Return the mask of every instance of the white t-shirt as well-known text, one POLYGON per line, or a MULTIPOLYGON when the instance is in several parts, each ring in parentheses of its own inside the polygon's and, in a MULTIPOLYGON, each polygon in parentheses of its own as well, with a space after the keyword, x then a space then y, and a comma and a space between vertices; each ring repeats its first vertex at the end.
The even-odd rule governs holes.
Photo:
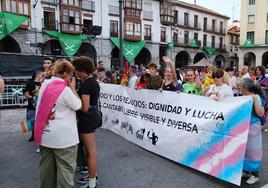
POLYGON ((136 82, 138 78, 137 76, 134 76, 130 78, 128 85, 129 88, 133 88, 134 90, 136 82))
MULTIPOLYGON (((45 128, 42 137, 40 145, 51 148, 55 148, 60 149, 70 147, 75 145, 79 143, 77 126, 76 117, 76 110, 81 109, 81 100, 76 96, 74 94, 70 88, 66 87, 62 92, 58 98, 56 102, 55 107, 53 108, 55 119, 49 120, 49 124, 45 128)), ((51 81, 60 79, 54 77, 44 84, 48 85, 51 81)), ((41 87, 43 93, 44 88, 41 87)))
POLYGON ((226 99, 228 97, 233 97, 233 92, 232 90, 228 85, 224 84, 221 86, 217 86, 214 84, 212 84, 209 89, 206 93, 206 96, 208 96, 212 98, 215 98, 213 97, 218 96, 220 101, 226 99))
POLYGON ((232 88, 234 94, 238 94, 239 91, 237 87, 237 78, 234 76, 233 75, 230 79, 231 84, 232 88))
POLYGON ((247 78, 251 78, 249 73, 247 73, 243 75, 242 78, 242 79, 247 78))

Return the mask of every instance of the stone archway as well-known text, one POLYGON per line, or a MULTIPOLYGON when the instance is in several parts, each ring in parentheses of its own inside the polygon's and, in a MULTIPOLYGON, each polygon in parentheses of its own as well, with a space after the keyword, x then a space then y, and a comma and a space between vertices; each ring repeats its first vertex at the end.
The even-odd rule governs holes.
POLYGON ((224 64, 226 61, 225 57, 221 54, 220 54, 216 56, 214 60, 214 64, 215 66, 220 68, 224 68, 224 64))
POLYGON ((92 58, 96 67, 97 64, 97 53, 95 47, 91 44, 87 42, 82 42, 80 47, 75 55, 76 56, 86 56, 92 58))
POLYGON ((46 55, 64 55, 64 53, 59 41, 55 39, 51 39, 51 40, 46 41, 43 46, 42 51, 43 54, 46 55))
POLYGON ((255 68, 256 66, 256 55, 252 52, 248 52, 244 54, 244 65, 247 65, 251 70, 251 68, 255 68))
POLYGON ((188 52, 184 51, 180 51, 176 56, 175 61, 175 67, 178 68, 182 69, 186 67, 191 61, 190 54, 189 56, 188 52))
POLYGON ((19 44, 15 39, 8 35, 9 36, 4 37, 1 41, 0 39, 0 52, 16 53, 21 53, 21 49, 19 44))
POLYGON ((140 52, 136 57, 134 61, 135 61, 135 65, 138 65, 140 67, 141 65, 145 66, 149 64, 152 58, 151 53, 147 48, 142 48, 142 50, 140 52))
POLYGON ((204 58, 206 58, 207 59, 206 55, 204 53, 200 52, 196 54, 194 58, 193 64, 197 63, 204 58))
POLYGON ((115 47, 114 47, 111 52, 111 70, 113 71, 115 67, 120 67, 119 51, 119 48, 115 47))
POLYGON ((267 70, 268 66, 268 51, 266 52, 262 55, 262 66, 264 66, 267 70))

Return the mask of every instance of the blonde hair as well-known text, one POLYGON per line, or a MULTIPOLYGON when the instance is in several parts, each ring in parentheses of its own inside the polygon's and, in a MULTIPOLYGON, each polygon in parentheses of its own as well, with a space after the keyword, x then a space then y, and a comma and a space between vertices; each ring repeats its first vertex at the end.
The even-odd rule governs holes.
POLYGON ((62 77, 64 73, 66 73, 70 74, 74 72, 75 70, 74 66, 71 63, 71 62, 65 59, 60 59, 56 61, 52 68, 52 75, 54 76, 58 75, 62 75, 62 77))
POLYGON ((227 85, 231 87, 232 86, 229 74, 225 71, 224 70, 223 81, 226 85, 227 85))

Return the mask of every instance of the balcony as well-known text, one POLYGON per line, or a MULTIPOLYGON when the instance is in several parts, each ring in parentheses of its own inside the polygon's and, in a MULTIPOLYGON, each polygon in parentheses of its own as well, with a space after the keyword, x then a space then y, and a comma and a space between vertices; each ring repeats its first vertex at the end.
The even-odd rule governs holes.
POLYGON ((173 24, 177 27, 191 30, 195 30, 200 31, 201 29, 201 24, 197 23, 199 24, 190 23, 192 24, 186 24, 188 25, 178 23, 176 24, 177 23, 173 24))
POLYGON ((161 24, 168 26, 173 25, 174 24, 174 20, 175 20, 174 16, 166 15, 160 15, 160 18, 161 24))
POLYGON ((119 33, 114 31, 110 31, 110 37, 118 37, 119 35, 119 33))
POLYGON ((109 5, 109 15, 114 15, 119 16, 119 8, 120 7, 116 6, 109 5))
POLYGON ((63 22, 60 23, 61 29, 61 31, 65 33, 69 33, 73 34, 73 33, 77 34, 82 33, 82 29, 83 25, 79 24, 75 24, 63 22))
POLYGON ((213 47, 214 48, 218 50, 216 51, 225 52, 226 50, 226 45, 224 44, 218 43, 214 43, 214 47, 213 46, 212 42, 207 42, 206 45, 202 45, 208 47, 213 47))
POLYGON ((57 0, 41 0, 41 4, 45 4, 52 5, 56 6, 59 1, 57 0))
POLYGON ((152 35, 144 35, 144 40, 151 41, 152 39, 152 35))
POLYGON ((49 30, 58 31, 58 21, 54 20, 48 20, 42 19, 42 29, 45 30, 49 30))
POLYGON ((197 40, 199 41, 196 41, 196 44, 192 44, 192 43, 194 39, 192 38, 188 38, 181 37, 177 38, 173 38, 174 45, 179 47, 183 47, 196 48, 200 48, 201 46, 201 41, 197 40))
POLYGON ((204 31, 205 32, 213 34, 225 36, 226 34, 226 29, 214 28, 210 27, 212 28, 205 28, 203 29, 204 31))
POLYGON ((82 0, 82 10, 91 11, 91 12, 95 12, 95 2, 86 0, 82 0))
POLYGON ((129 34, 125 33, 124 36, 124 40, 129 41, 131 41, 136 42, 141 40, 141 35, 137 35, 129 34))
POLYGON ((143 11, 143 19, 146 20, 153 21, 153 12, 145 11, 143 11))

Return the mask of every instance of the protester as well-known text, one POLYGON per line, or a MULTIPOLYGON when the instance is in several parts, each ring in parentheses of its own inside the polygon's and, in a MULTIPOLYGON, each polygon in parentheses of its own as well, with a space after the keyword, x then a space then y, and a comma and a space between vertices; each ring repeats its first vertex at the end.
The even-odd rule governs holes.
POLYGON ((184 75, 182 71, 178 68, 176 70, 176 74, 178 82, 178 84, 182 85, 184 81, 184 75))
POLYGON ((5 87, 4 81, 1 75, 1 72, 0 75, 0 93, 3 93, 4 91, 4 85, 5 87))
POLYGON ((237 79, 234 75, 234 71, 233 67, 228 67, 227 69, 226 67, 226 71, 229 75, 230 79, 230 84, 231 84, 230 86, 232 89, 234 96, 237 96, 239 92, 237 84, 237 79))
POLYGON ((202 87, 201 82, 199 78, 199 75, 197 71, 195 72, 191 69, 187 69, 185 74, 186 74, 186 83, 183 84, 182 87, 183 92, 185 93, 197 95, 201 95, 203 90, 202 87))
POLYGON ((128 86, 129 88, 133 88, 134 90, 136 82, 138 78, 136 75, 137 71, 137 67, 134 65, 133 64, 130 68, 129 75, 130 77, 128 82, 128 86))
POLYGON ((104 62, 103 61, 99 61, 98 63, 98 67, 96 68, 100 69, 98 68, 105 69, 104 66, 104 62))
POLYGON ((259 181, 259 173, 261 165, 262 155, 262 144, 261 123, 261 119, 260 119, 264 114, 264 107, 263 107, 265 103, 264 96, 262 92, 261 87, 257 84, 255 85, 253 81, 249 78, 246 78, 241 80, 240 85, 240 91, 241 91, 243 95, 252 96, 253 100, 253 107, 250 122, 248 137, 246 150, 243 171, 244 169, 243 177, 249 177, 249 179, 245 182, 248 184, 253 184, 259 181))
POLYGON ((52 72, 50 71, 52 71, 52 67, 54 64, 55 60, 53 58, 49 57, 47 57, 43 62, 43 68, 42 77, 41 81, 40 79, 41 83, 45 80, 43 79, 48 79, 52 76, 52 72))
MULTIPOLYGON (((26 111, 26 120, 28 121, 33 120, 34 122, 36 110, 36 106, 34 104, 34 100, 37 95, 40 85, 41 87, 40 79, 41 79, 39 75, 36 74, 38 73, 34 71, 32 74, 32 76, 31 80, 27 83, 23 92, 25 97, 27 98, 28 102, 27 108, 26 111)), ((32 125, 32 136, 27 140, 30 142, 34 141, 34 125, 32 125)))
POLYGON ((96 137, 95 130, 99 127, 101 122, 101 118, 99 114, 98 115, 99 109, 98 104, 100 91, 100 87, 97 81, 93 78, 94 65, 92 59, 82 56, 75 59, 73 63, 76 69, 76 76, 80 79, 82 83, 78 89, 79 96, 81 97, 82 102, 82 106, 81 110, 77 112, 78 124, 78 130, 84 145, 87 154, 88 170, 89 175, 88 180, 88 188, 92 188, 96 187, 97 165, 96 137))
POLYGON ((37 105, 37 109, 35 125, 35 138, 36 144, 40 145, 41 156, 40 163, 40 171, 41 186, 42 188, 55 187, 74 188, 74 176, 76 165, 78 135, 76 120, 76 115, 75 111, 81 108, 81 102, 75 88, 75 80, 72 76, 74 72, 74 67, 69 61, 62 59, 56 61, 52 71, 52 78, 45 80, 40 89, 39 97, 37 105))
POLYGON ((135 85, 135 89, 147 89, 148 83, 147 85, 147 80, 150 76, 150 74, 145 71, 147 71, 146 67, 142 67, 141 71, 141 75, 137 80, 135 85))
POLYGON ((231 97, 233 96, 233 92, 231 88, 226 84, 224 82, 224 71, 221 69, 217 69, 213 74, 212 76, 215 81, 215 84, 210 85, 204 92, 205 96, 207 96, 215 100, 216 101, 221 101, 229 97, 231 97))
POLYGON ((164 74, 165 75, 162 86, 160 89, 160 91, 164 90, 169 91, 176 91, 181 92, 181 86, 182 85, 178 84, 176 74, 174 70, 170 67, 168 67, 170 66, 166 67, 164 74))
POLYGON ((209 86, 215 83, 215 80, 213 78, 213 73, 218 69, 214 66, 211 66, 207 68, 207 72, 205 76, 205 78, 203 82, 203 85, 202 85, 204 89, 209 86))
POLYGON ((157 65, 153 63, 150 63, 147 67, 149 68, 150 72, 150 76, 147 80, 147 84, 148 84, 147 88, 149 89, 158 90, 161 88, 163 80, 161 76, 157 72, 157 65))
POLYGON ((262 84, 261 85, 264 87, 266 86, 264 84, 263 86, 262 83, 263 81, 267 80, 267 77, 265 75, 266 71, 264 67, 262 66, 257 66, 254 71, 254 73, 256 77, 256 83, 262 84))
POLYGON ((249 69, 247 65, 244 65, 244 67, 243 65, 241 69, 242 79, 246 78, 250 78, 250 75, 248 71, 249 71, 249 69))
POLYGON ((105 80, 106 80, 108 81, 104 83, 107 83, 114 84, 115 82, 114 78, 111 71, 106 71, 105 76, 105 80))

